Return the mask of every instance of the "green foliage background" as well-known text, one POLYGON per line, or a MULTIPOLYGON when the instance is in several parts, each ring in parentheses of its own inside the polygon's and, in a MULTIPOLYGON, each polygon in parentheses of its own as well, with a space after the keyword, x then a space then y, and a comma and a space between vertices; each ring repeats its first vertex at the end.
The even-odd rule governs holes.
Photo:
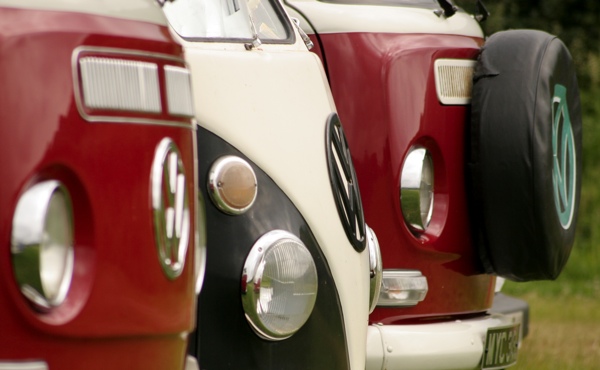
MULTIPOLYGON (((559 37, 569 48, 575 60, 578 70, 580 86, 586 91, 591 88, 600 86, 600 2, 595 0, 483 0, 491 15, 483 25, 485 32, 489 35, 497 31, 515 28, 527 28, 543 30, 559 37)), ((465 6, 475 4, 463 1, 465 6)))

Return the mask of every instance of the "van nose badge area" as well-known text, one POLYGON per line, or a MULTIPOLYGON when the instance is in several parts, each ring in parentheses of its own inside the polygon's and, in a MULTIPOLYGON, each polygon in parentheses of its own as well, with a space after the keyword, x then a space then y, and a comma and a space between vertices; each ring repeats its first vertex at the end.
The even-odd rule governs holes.
POLYGON ((342 221, 347 236, 356 251, 361 252, 365 249, 366 245, 365 226, 364 216, 358 183, 349 148, 344 132, 337 114, 333 113, 328 118, 326 130, 326 148, 330 180, 338 212, 342 221))
POLYGON ((154 215, 154 224, 156 241, 159 259, 165 273, 169 279, 176 279, 182 272, 184 267, 190 232, 190 211, 187 191, 185 185, 185 172, 179 151, 175 143, 169 138, 164 138, 157 147, 152 170, 152 204, 154 215))

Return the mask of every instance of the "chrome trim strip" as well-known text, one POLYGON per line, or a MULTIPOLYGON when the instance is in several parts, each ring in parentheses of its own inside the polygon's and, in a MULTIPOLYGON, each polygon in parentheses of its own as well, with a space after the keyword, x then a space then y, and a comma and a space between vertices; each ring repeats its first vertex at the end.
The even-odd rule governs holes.
POLYGON ((382 263, 382 259, 379 242, 374 231, 366 224, 366 234, 369 253, 370 275, 370 282, 369 313, 372 313, 376 306, 380 295, 383 274, 382 263))
POLYGON ((24 361, 22 362, 18 361, 10 362, 6 362, 2 361, 0 364, 0 370, 49 370, 47 363, 43 361, 24 361))
POLYGON ((73 52, 74 59, 72 59, 74 67, 78 58, 77 58, 81 53, 86 52, 95 53, 112 54, 116 56, 130 56, 149 57, 164 60, 176 62, 183 64, 186 64, 184 59, 172 55, 132 49, 126 49, 105 47, 78 46, 80 47, 75 48, 73 52))
POLYGON ((151 125, 185 128, 190 128, 190 124, 175 121, 171 121, 160 119, 112 116, 91 116, 86 113, 83 107, 83 103, 81 100, 81 91, 79 81, 78 65, 79 55, 85 52, 96 53, 101 53, 105 56, 113 55, 117 58, 120 56, 135 56, 160 59, 162 60, 180 63, 186 65, 185 61, 181 58, 166 54, 156 53, 137 50, 114 48, 80 46, 74 49, 72 54, 71 63, 74 93, 74 97, 77 109, 82 118, 88 122, 119 123, 151 125))

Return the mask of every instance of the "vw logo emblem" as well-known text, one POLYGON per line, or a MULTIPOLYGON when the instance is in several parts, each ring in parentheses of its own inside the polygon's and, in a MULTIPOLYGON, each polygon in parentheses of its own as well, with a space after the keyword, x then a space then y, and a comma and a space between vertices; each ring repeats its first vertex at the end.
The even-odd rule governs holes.
POLYGON ((554 95, 552 103, 552 115, 553 119, 552 134, 553 166, 552 174, 554 195, 555 204, 561 225, 565 230, 569 228, 573 218, 576 198, 576 152, 574 136, 567 104, 567 90, 563 85, 557 84, 554 89, 554 95))
POLYGON ((358 252, 362 252, 366 246, 366 240, 364 216, 357 179, 346 138, 338 116, 335 114, 330 115, 327 124, 326 136, 328 165, 331 184, 337 207, 343 225, 348 238, 353 246, 358 252))
POLYGON ((151 176, 151 191, 153 214, 155 237, 160 264, 169 279, 175 279, 183 272, 190 233, 190 213, 184 166, 177 145, 169 138, 164 138, 156 148, 151 176))

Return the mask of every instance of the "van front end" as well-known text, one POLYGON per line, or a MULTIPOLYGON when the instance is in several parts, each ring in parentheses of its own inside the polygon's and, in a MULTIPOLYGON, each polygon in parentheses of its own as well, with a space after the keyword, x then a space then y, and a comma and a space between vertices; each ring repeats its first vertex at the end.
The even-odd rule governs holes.
POLYGON ((86 369, 183 369, 194 361, 186 355, 187 334, 194 329, 197 288, 202 264, 199 241, 195 177, 196 137, 191 104, 177 104, 173 90, 192 96, 182 49, 169 35, 166 21, 157 3, 149 0, 112 1, 31 1, 0 1, 0 78, 2 89, 0 104, 0 147, 4 180, 0 183, 1 299, 0 368, 9 370, 86 369))
POLYGON ((197 333, 189 351, 199 359, 201 368, 262 369, 364 369, 371 284, 369 250, 375 250, 373 242, 369 243, 354 169, 347 142, 337 115, 321 63, 317 56, 309 52, 300 34, 277 1, 225 2, 226 9, 213 12, 213 1, 178 1, 163 7, 174 33, 183 45, 192 74, 195 107, 198 121, 199 185, 206 201, 208 231, 206 276, 199 301, 197 333))
POLYGON ((378 233, 383 263, 382 283, 376 310, 371 313, 368 332, 367 369, 487 369, 508 368, 516 363, 520 340, 528 334, 528 303, 498 293, 497 278, 524 281, 556 279, 567 261, 574 242, 581 183, 581 114, 574 64, 567 49, 557 37, 534 30, 510 30, 485 37, 478 22, 489 16, 480 2, 474 16, 455 5, 453 1, 407 0, 285 0, 286 10, 298 20, 316 47, 312 50, 323 60, 337 109, 346 131, 361 188, 366 221, 378 233))

